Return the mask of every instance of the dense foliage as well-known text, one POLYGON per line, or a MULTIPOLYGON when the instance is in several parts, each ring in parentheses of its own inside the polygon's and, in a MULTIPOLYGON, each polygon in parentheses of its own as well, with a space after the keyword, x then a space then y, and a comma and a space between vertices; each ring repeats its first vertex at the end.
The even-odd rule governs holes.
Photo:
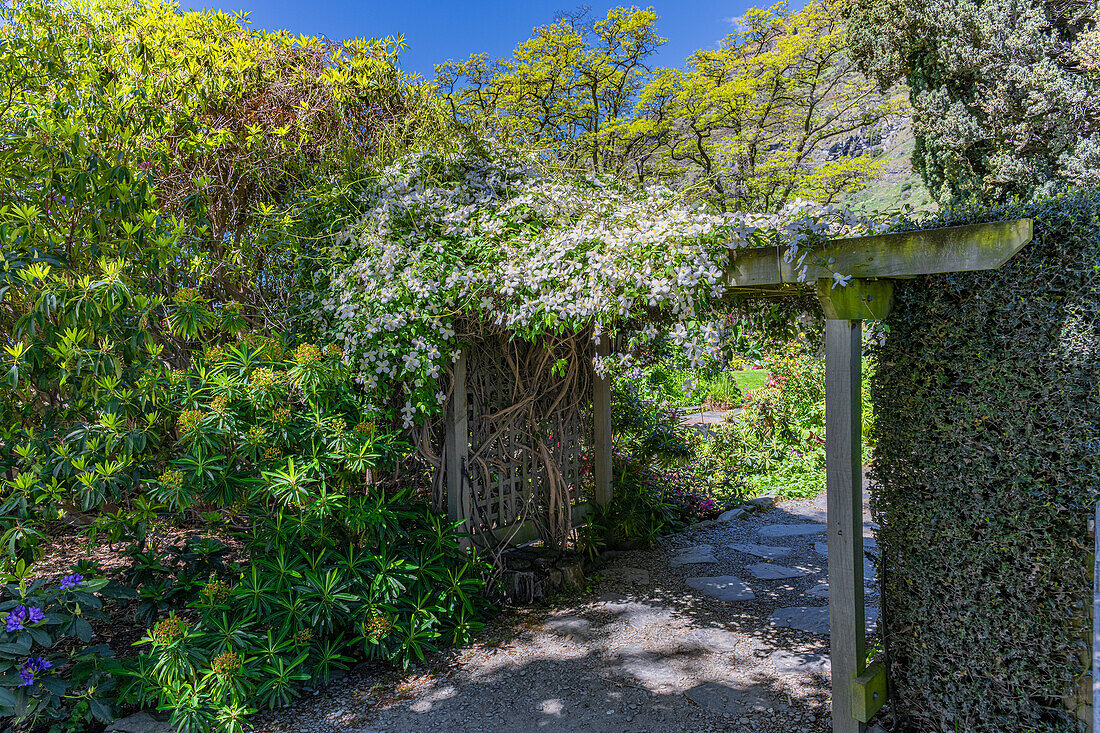
POLYGON ((66 730, 80 729, 86 723, 109 722, 114 716, 113 698, 118 693, 117 664, 113 663, 113 651, 106 645, 92 643, 94 636, 91 622, 106 620, 102 599, 117 599, 132 595, 131 591, 101 577, 95 579, 88 568, 67 574, 54 583, 39 579, 31 581, 27 576, 28 566, 22 562, 8 578, 0 596, 0 619, 5 625, 0 631, 0 718, 37 719, 62 724, 66 730))
POLYGON ((168 2, 107 2, 6 4, 0 34, 0 137, 0 318, 4 331, 0 397, 0 565, 14 573, 0 600, 5 624, 0 654, 0 717, 23 726, 62 721, 70 729, 111 718, 121 670, 136 674, 123 699, 160 704, 183 730, 239 729, 249 708, 284 704, 305 680, 322 680, 350 659, 372 657, 408 663, 437 644, 463 640, 483 607, 484 569, 424 501, 386 481, 408 450, 388 413, 368 403, 337 350, 321 348, 315 323, 298 318, 319 238, 330 232, 348 188, 432 127, 418 91, 395 67, 396 40, 332 44, 320 39, 254 31, 236 15, 182 12, 168 2), (82 526, 89 543, 110 544, 129 560, 115 585, 82 566, 62 578, 47 577, 32 565, 50 535, 82 526), (147 650, 119 664, 93 636, 98 624, 151 626, 147 650), (180 524, 198 532, 180 544, 165 539, 180 524))
POLYGON ((443 643, 464 643, 480 625, 479 616, 484 603, 481 567, 461 548, 445 523, 423 503, 410 504, 403 495, 389 498, 374 492, 350 496, 309 490, 309 470, 298 474, 292 459, 287 472, 276 472, 268 480, 285 482, 272 490, 295 506, 293 511, 274 511, 269 521, 257 523, 251 530, 247 563, 207 575, 189 595, 184 609, 158 621, 140 642, 148 648, 125 671, 133 680, 124 698, 171 712, 171 722, 178 731, 239 731, 247 727, 246 716, 257 709, 284 706, 299 694, 302 683, 327 684, 333 672, 346 669, 358 659, 383 659, 408 665, 443 643))
POLYGON ((890 0, 852 0, 847 7, 850 43, 861 66, 885 86, 907 82, 917 140, 914 163, 933 195, 944 203, 976 199, 1002 201, 1048 193, 1068 184, 1097 185, 1100 168, 1100 78, 1097 50, 1097 5, 1091 0, 922 0, 917 2, 890 0))
POLYGON ((720 427, 708 451, 716 462, 733 466, 758 493, 770 492, 787 496, 813 496, 824 490, 825 476, 825 395, 824 362, 795 341, 784 350, 765 359, 762 368, 770 375, 763 385, 745 395, 741 412, 735 422, 720 427))
POLYGON ((1077 731, 1083 729, 1061 700, 1074 692, 1089 662, 1081 657, 1081 639, 1090 635, 1091 547, 1087 521, 1093 516, 1100 477, 1100 196, 1089 193, 996 209, 963 209, 911 226, 930 227, 1033 215, 1036 239, 999 270, 921 278, 899 283, 889 338, 874 351, 878 366, 870 388, 876 408, 873 510, 882 527, 877 537, 883 561, 885 644, 896 709, 906 731, 1077 731))

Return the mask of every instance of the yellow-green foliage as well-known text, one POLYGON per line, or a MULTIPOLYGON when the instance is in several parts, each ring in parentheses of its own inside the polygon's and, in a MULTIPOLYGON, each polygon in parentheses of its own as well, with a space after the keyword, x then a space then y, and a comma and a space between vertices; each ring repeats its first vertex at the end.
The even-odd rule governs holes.
POLYGON ((268 302, 283 297, 293 272, 285 250, 299 238, 294 226, 309 213, 301 209, 302 190, 391 155, 420 123, 418 92, 395 67, 399 38, 332 44, 320 38, 251 29, 243 16, 214 12, 184 12, 165 0, 79 2, 70 3, 21 2, 3 13, 0 37, 0 134, 4 138, 0 159, 0 247, 48 252, 80 272, 105 255, 139 261, 164 295, 183 285, 198 287, 207 297, 268 302))
POLYGON ((651 72, 646 59, 664 42, 655 29, 657 15, 651 10, 615 8, 604 18, 587 27, 583 13, 535 29, 533 37, 515 49, 512 58, 494 61, 483 53, 461 63, 450 61, 437 67, 437 84, 453 115, 465 124, 484 126, 504 139, 547 149, 549 154, 564 161, 643 180, 668 175, 699 186, 714 202, 736 209, 774 211, 798 197, 830 202, 842 192, 865 186, 881 165, 870 154, 825 160, 824 147, 873 124, 900 107, 855 70, 845 56, 845 28, 833 2, 819 0, 794 13, 783 4, 749 11, 742 20, 743 30, 726 38, 718 50, 695 52, 683 68, 651 72))
POLYGON ((871 155, 823 160, 821 146, 876 123, 899 106, 881 95, 871 81, 859 75, 844 55, 845 30, 834 2, 812 2, 794 13, 783 4, 749 10, 741 20, 742 30, 726 38, 718 50, 695 52, 683 69, 667 69, 653 78, 641 94, 639 113, 626 137, 639 136, 653 141, 652 148, 666 173, 699 175, 713 198, 747 210, 775 210, 794 197, 830 202, 842 192, 865 186, 881 166, 871 155))
POLYGON ((511 59, 492 61, 484 54, 475 55, 465 62, 448 61, 437 68, 437 83, 457 117, 466 121, 481 120, 502 137, 538 147, 548 146, 566 160, 586 162, 597 170, 621 170, 625 160, 622 149, 627 124, 634 110, 634 100, 646 81, 648 70, 644 60, 666 41, 655 32, 656 12, 617 7, 587 28, 583 12, 534 29, 534 36, 516 48, 511 59))

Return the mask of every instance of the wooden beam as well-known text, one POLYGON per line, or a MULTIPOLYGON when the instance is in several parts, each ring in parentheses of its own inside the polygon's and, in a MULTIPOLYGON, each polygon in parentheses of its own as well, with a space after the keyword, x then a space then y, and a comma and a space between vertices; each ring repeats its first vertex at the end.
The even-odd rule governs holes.
POLYGON ((883 319, 891 312, 894 302, 894 285, 892 280, 851 280, 846 287, 838 285, 832 278, 817 280, 817 294, 827 319, 851 320, 856 319, 883 319))
POLYGON ((466 371, 467 357, 466 350, 462 349, 454 364, 452 392, 447 403, 445 418, 444 475, 446 487, 448 519, 453 522, 463 522, 465 531, 469 531, 470 504, 469 487, 465 479, 465 474, 469 444, 466 371))
POLYGON ((832 689, 832 715, 833 733, 863 733, 867 726, 856 717, 853 707, 853 681, 864 672, 866 657, 866 638, 864 596, 862 514, 861 395, 862 321, 855 319, 850 320, 828 319, 826 323, 826 404, 827 514, 829 584, 830 650, 832 689))
MULTIPOLYGON (((595 503, 603 508, 612 500, 612 446, 611 397, 611 378, 609 374, 602 376, 593 371, 593 461, 594 495, 595 503)), ((610 354, 610 337, 605 333, 596 347, 597 356, 605 357, 610 354)))
POLYGON ((995 269, 1004 263, 1033 238, 1032 219, 1014 220, 836 240, 811 248, 803 264, 806 268, 805 278, 799 279, 801 254, 791 262, 785 261, 785 249, 777 247, 734 249, 726 273, 726 285, 733 288, 802 283, 809 284, 837 273, 858 278, 901 278, 940 273, 995 269))

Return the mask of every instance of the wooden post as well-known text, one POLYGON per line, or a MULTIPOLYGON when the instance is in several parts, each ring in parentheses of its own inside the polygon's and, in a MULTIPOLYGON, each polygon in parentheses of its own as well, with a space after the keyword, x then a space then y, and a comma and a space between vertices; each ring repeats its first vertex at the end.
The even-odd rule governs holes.
MULTIPOLYGON (((611 375, 602 376, 593 372, 593 429, 594 433, 593 448, 594 501, 599 506, 605 506, 612 500, 612 435, 611 412, 611 375)), ((604 333, 595 349, 598 356, 605 357, 610 354, 610 337, 604 333)))
POLYGON ((468 416, 467 412, 466 351, 461 350, 453 368, 454 375, 451 395, 447 405, 445 421, 444 470, 446 485, 448 519, 453 522, 465 522, 464 528, 468 530, 469 508, 469 488, 465 479, 465 474, 469 443, 468 416))
POLYGON ((866 725, 855 718, 852 703, 852 685, 854 678, 864 672, 866 657, 866 638, 864 600, 862 512, 861 399, 861 368, 862 320, 827 319, 826 327, 826 426, 830 649, 832 688, 832 733, 864 733, 866 725))

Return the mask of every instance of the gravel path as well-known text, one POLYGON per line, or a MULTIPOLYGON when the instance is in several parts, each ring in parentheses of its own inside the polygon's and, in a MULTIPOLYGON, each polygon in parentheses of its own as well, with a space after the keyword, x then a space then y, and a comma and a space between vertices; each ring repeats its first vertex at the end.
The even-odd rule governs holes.
MULTIPOLYGON (((389 733, 432 731, 510 732, 531 730, 636 733, 672 731, 827 732, 829 700, 824 496, 812 501, 786 502, 727 521, 701 525, 667 538, 652 549, 615 555, 594 577, 589 590, 547 610, 521 610, 503 615, 490 625, 477 644, 439 656, 408 675, 366 667, 286 709, 259 717, 258 731, 389 733)), ((877 603, 872 581, 867 604, 877 603)))

